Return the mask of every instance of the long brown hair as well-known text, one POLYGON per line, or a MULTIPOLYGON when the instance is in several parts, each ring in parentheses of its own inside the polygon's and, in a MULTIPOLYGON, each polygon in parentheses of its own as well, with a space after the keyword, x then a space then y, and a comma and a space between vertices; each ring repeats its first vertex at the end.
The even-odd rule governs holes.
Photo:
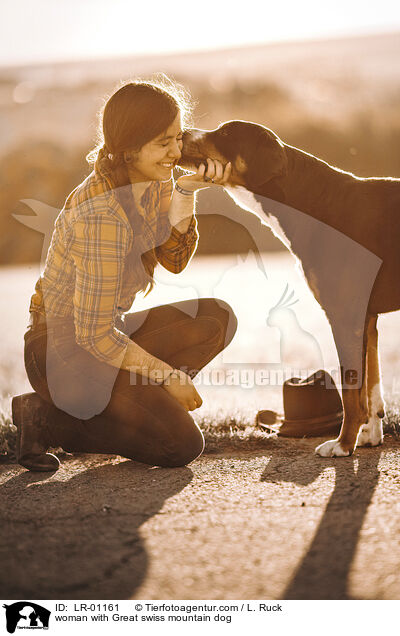
POLYGON ((181 114, 183 128, 189 126, 192 109, 192 102, 188 92, 184 87, 162 74, 150 80, 137 80, 124 83, 106 100, 99 114, 99 123, 96 146, 87 156, 88 162, 93 164, 102 174, 107 174, 130 221, 134 232, 134 242, 124 267, 134 270, 142 289, 146 294, 150 292, 154 285, 153 275, 157 260, 154 248, 146 251, 142 240, 141 231, 143 220, 138 211, 130 188, 124 187, 130 184, 128 168, 124 160, 124 151, 138 151, 147 143, 162 133, 172 124, 178 113, 181 114))

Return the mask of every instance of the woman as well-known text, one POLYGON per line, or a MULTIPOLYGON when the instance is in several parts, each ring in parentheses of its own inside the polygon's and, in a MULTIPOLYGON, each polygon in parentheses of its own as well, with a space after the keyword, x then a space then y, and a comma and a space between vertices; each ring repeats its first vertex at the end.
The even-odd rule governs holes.
POLYGON ((27 469, 39 471, 53 471, 59 468, 59 459, 47 451, 49 447, 61 447, 67 451, 117 454, 149 464, 163 466, 183 466, 201 454, 204 446, 203 435, 188 412, 201 406, 202 400, 192 381, 197 372, 225 347, 235 334, 236 322, 232 309, 222 301, 202 299, 155 307, 145 312, 127 313, 137 292, 152 290, 154 266, 160 263, 171 272, 178 273, 186 267, 196 249, 198 238, 195 214, 195 191, 213 184, 222 185, 229 179, 231 167, 209 159, 194 173, 180 176, 174 185, 172 172, 181 155, 183 127, 188 113, 188 102, 172 83, 166 88, 155 83, 138 81, 124 85, 111 96, 103 109, 101 142, 91 156, 95 163, 93 172, 70 194, 56 222, 43 273, 37 282, 30 306, 31 323, 25 335, 25 367, 34 392, 14 397, 12 403, 13 422, 17 427, 17 460, 27 469))

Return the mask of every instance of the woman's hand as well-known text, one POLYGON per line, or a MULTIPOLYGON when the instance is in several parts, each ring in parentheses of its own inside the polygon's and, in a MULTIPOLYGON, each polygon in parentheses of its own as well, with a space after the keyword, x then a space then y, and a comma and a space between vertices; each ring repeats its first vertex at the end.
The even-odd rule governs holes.
POLYGON ((188 411, 192 411, 201 406, 203 402, 201 397, 197 391, 189 375, 179 369, 175 369, 162 385, 165 390, 172 396, 188 411))
POLYGON ((224 186, 228 181, 231 174, 231 162, 228 162, 224 167, 220 161, 207 158, 207 167, 203 162, 198 168, 196 173, 189 174, 182 176, 177 179, 177 183, 184 189, 194 191, 215 185, 224 186))

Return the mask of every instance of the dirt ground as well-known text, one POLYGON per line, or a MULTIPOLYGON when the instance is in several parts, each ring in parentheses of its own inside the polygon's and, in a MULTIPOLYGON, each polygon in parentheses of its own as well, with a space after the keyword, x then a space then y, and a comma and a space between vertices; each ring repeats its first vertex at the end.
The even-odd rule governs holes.
POLYGON ((380 449, 359 449, 351 458, 325 459, 313 456, 313 448, 320 440, 288 440, 271 438, 265 440, 265 450, 205 455, 186 467, 175 469, 153 468, 117 457, 78 455, 64 457, 61 469, 55 474, 31 473, 17 465, 3 465, 0 470, 0 554, 1 564, 0 597, 4 599, 241 599, 400 599, 400 505, 399 501, 400 467, 400 441, 387 437, 380 449))

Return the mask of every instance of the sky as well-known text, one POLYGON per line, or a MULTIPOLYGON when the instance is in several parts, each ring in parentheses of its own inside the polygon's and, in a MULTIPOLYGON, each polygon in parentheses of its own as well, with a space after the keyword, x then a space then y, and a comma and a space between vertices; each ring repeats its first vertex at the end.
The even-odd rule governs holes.
POLYGON ((52 0, 0 0, 0 66, 10 65, 98 58, 131 55, 141 55, 221 48, 259 43, 296 40, 319 39, 329 37, 400 31, 400 2, 396 0, 266 0, 182 0, 176 2, 162 0, 52 0))

